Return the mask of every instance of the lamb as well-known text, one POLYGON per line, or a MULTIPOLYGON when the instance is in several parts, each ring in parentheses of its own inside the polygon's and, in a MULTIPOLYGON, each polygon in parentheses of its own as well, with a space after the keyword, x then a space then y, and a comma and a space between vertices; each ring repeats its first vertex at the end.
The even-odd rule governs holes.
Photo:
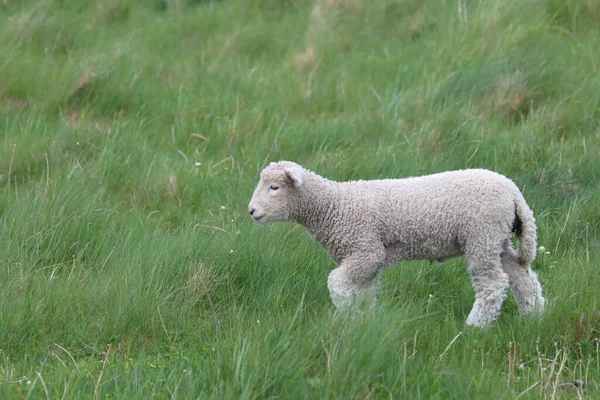
POLYGON ((542 314, 545 302, 537 275, 529 266, 536 256, 536 228, 534 216, 517 186, 503 175, 484 169, 458 170, 411 178, 338 182, 326 179, 290 161, 273 162, 261 171, 259 183, 247 208, 255 223, 289 221, 303 224, 315 240, 320 243, 338 266, 328 276, 328 287, 332 301, 339 310, 351 305, 357 296, 374 296, 381 271, 385 267, 402 260, 427 259, 441 262, 465 254, 476 300, 466 320, 468 326, 488 327, 498 318, 508 285, 512 290, 522 316, 542 314), (518 251, 513 250, 511 235, 517 234, 518 251))

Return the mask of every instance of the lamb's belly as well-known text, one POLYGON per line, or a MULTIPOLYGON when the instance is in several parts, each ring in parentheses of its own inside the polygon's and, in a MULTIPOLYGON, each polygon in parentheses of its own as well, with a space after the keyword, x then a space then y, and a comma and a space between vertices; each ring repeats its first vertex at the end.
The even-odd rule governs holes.
POLYGON ((408 243, 394 243, 384 244, 386 251, 386 263, 391 264, 403 260, 414 260, 427 259, 433 261, 453 257, 462 254, 463 251, 457 241, 450 238, 443 240, 421 239, 417 238, 408 243))

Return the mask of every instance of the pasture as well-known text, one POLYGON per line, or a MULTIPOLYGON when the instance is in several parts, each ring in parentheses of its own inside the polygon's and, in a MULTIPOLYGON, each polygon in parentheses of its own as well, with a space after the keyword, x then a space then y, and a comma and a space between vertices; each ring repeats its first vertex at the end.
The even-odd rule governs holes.
POLYGON ((360 0, 99 0, 3 0, 0 9, 0 399, 124 399, 173 398, 222 399, 482 399, 600 398, 600 2, 589 0, 478 1, 360 0), (510 292, 497 322, 488 330, 470 329, 463 324, 475 298, 463 257, 436 266, 424 261, 402 263, 385 271, 375 312, 359 317, 334 312, 325 281, 334 264, 301 227, 289 224, 255 225, 246 210, 263 165, 280 158, 294 161, 335 180, 412 176, 462 168, 488 168, 508 176, 519 186, 537 219, 539 252, 534 264, 548 305, 542 320, 522 320, 510 292))

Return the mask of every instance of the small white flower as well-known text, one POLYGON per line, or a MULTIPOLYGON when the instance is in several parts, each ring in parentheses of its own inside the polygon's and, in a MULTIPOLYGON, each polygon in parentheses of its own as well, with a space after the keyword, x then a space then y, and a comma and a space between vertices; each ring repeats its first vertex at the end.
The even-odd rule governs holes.
POLYGON ((201 162, 195 162, 195 167, 200 167, 201 166, 201 162))
POLYGON ((220 207, 221 210, 225 210, 227 208, 223 205, 221 206, 220 207))
POLYGON ((429 298, 433 298, 433 295, 431 294, 429 294, 429 298))
POLYGON ((229 255, 233 254, 234 250, 232 248, 229 252, 229 255))

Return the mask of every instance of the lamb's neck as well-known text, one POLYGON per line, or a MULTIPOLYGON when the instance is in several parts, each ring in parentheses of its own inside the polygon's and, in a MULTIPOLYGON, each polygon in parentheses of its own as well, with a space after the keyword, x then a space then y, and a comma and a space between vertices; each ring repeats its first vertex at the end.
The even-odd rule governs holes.
POLYGON ((333 222, 338 206, 339 200, 337 186, 337 182, 319 179, 321 177, 314 177, 315 181, 311 183, 310 188, 304 192, 298 208, 298 212, 294 219, 299 223, 306 227, 310 233, 318 239, 326 236, 333 222))

